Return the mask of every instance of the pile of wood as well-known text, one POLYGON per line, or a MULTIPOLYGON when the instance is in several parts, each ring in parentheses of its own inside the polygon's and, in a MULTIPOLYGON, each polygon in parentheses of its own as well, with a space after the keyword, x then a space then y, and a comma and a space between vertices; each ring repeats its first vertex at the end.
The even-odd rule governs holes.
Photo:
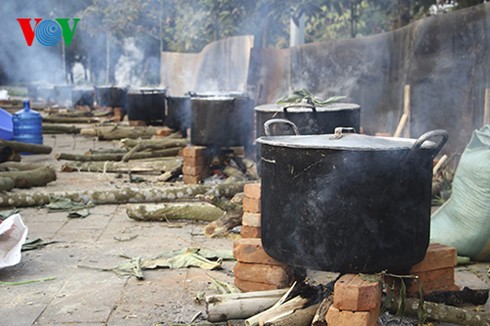
POLYGON ((16 162, 5 162, 0 164, 0 191, 9 191, 14 188, 27 188, 44 186, 50 182, 57 180, 55 171, 52 167, 43 165, 33 164, 27 164, 16 162))

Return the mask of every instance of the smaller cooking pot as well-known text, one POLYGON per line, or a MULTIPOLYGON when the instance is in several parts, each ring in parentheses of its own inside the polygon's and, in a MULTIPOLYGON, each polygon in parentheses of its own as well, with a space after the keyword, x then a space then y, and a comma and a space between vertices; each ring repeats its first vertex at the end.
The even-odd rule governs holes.
MULTIPOLYGON (((417 139, 366 136, 354 133, 352 128, 339 128, 334 134, 294 136, 262 136, 256 141, 261 144, 262 179, 261 194, 261 235, 264 249, 271 257, 286 264, 320 270, 350 273, 373 273, 385 270, 393 272, 407 272, 415 264, 423 259, 429 243, 432 173, 433 159, 448 139, 448 133, 443 130, 435 130, 424 134, 417 139)), ((285 123, 281 118, 266 123, 266 129, 277 123, 285 123)))
POLYGON ((128 120, 141 120, 147 122, 148 124, 154 121, 162 122, 165 118, 166 96, 166 89, 162 88, 138 88, 129 90, 127 95, 128 101, 128 120))
POLYGON ((174 130, 179 130, 185 137, 187 134, 187 129, 190 128, 191 120, 191 96, 166 96, 167 104, 167 115, 165 123, 168 127, 174 130))

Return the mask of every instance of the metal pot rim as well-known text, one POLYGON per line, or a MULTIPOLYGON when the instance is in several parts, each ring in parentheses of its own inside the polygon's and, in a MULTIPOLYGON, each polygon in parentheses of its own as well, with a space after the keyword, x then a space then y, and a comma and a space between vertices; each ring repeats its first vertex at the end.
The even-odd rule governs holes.
MULTIPOLYGON (((264 105, 256 106, 254 111, 261 112, 267 112, 271 113, 280 112, 284 112, 285 108, 287 108, 287 113, 310 113, 314 112, 310 106, 306 105, 302 106, 300 105, 296 105, 289 107, 283 105, 273 104, 266 104, 264 105)), ((315 107, 315 111, 320 112, 329 112, 349 110, 360 110, 360 105, 353 103, 333 103, 328 105, 315 107)))
MULTIPOLYGON (((257 139, 256 141, 261 144, 277 147, 303 149, 318 149, 337 150, 360 151, 376 151, 399 150, 409 150, 413 148, 417 140, 409 138, 383 137, 354 134, 345 134, 340 138, 335 138, 335 134, 325 134, 321 135, 299 135, 277 136, 264 136, 257 139)), ((435 142, 427 140, 421 144, 420 149, 434 150, 437 146, 435 142)))

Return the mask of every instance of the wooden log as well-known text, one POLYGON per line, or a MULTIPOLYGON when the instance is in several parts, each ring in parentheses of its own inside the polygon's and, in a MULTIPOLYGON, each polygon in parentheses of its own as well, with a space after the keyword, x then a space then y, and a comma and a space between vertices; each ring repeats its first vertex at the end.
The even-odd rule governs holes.
POLYGON ((178 220, 183 219, 188 220, 213 221, 222 216, 225 213, 217 207, 208 203, 198 202, 177 202, 175 203, 147 204, 141 205, 128 204, 126 207, 126 212, 129 217, 135 220, 148 221, 159 221, 178 220))
POLYGON ((66 163, 62 166, 61 171, 66 172, 82 171, 86 172, 117 173, 150 173, 159 174, 181 168, 182 164, 182 159, 178 157, 167 158, 159 158, 156 160, 135 160, 128 162, 117 162, 109 161, 101 162, 97 161, 93 162, 72 162, 66 163))
MULTIPOLYGON (((58 160, 64 160, 84 162, 111 161, 121 161, 124 156, 127 153, 124 149, 123 153, 105 153, 88 155, 84 154, 58 153, 54 156, 58 160)), ((174 157, 178 154, 182 147, 175 147, 166 149, 153 151, 147 151, 135 153, 131 158, 132 160, 153 158, 160 157, 174 157)))
POLYGON ((128 149, 132 148, 138 145, 140 150, 156 150, 169 148, 174 147, 185 147, 187 143, 186 139, 179 138, 175 138, 165 137, 167 138, 142 140, 126 139, 121 140, 122 146, 128 149))
MULTIPOLYGON (((486 325, 490 325, 490 313, 483 311, 475 311, 474 309, 468 308, 469 309, 455 307, 433 302, 425 301, 423 305, 425 315, 428 320, 433 320, 461 325, 475 326, 486 325)), ((404 310, 407 315, 417 317, 419 312, 419 299, 406 298, 404 302, 404 310)), ((398 311, 398 302, 394 300, 385 303, 386 307, 391 311, 396 312, 398 311)))
POLYGON ((212 238, 227 232, 237 226, 241 225, 242 219, 243 211, 234 211, 230 212, 226 212, 226 214, 220 217, 207 225, 204 230, 204 233, 207 237, 212 238))
POLYGON ((9 191, 15 187, 15 183, 14 182, 11 178, 5 177, 0 177, 0 191, 9 191))
POLYGON ((221 294, 215 295, 209 295, 205 297, 206 304, 207 320, 213 322, 226 321, 232 319, 244 319, 252 316, 271 307, 286 293, 287 289, 280 289, 278 290, 260 291, 244 293, 221 294))
POLYGON ((47 192, 25 193, 16 193, 0 194, 0 207, 33 207, 48 204, 53 196, 67 198, 76 201, 86 202, 90 200, 95 204, 114 204, 137 203, 171 202, 178 198, 182 200, 187 199, 193 199, 198 195, 210 195, 218 197, 231 197, 238 193, 243 191, 243 187, 247 182, 239 182, 241 183, 229 184, 205 185, 193 185, 151 188, 124 188, 120 189, 96 191, 92 190, 64 192, 47 192))
POLYGON ((52 150, 53 149, 49 146, 37 144, 26 143, 22 142, 12 141, 0 140, 0 146, 3 147, 9 147, 17 153, 26 152, 34 154, 50 154, 52 150))
POLYGON ((319 307, 319 303, 308 306, 297 308, 291 308, 283 313, 278 313, 278 315, 266 320, 259 322, 259 325, 270 326, 310 326, 315 313, 319 307))
POLYGON ((110 126, 100 126, 92 128, 82 129, 80 132, 81 135, 92 137, 96 136, 100 140, 119 140, 128 138, 129 139, 148 139, 158 134, 161 128, 145 126, 128 126, 112 125, 110 126))
MULTIPOLYGON (((0 172, 0 178, 9 178, 13 180, 15 187, 20 188, 28 188, 40 186, 44 186, 48 183, 56 180, 56 175, 55 170, 51 167, 46 166, 42 166, 31 170, 27 170, 9 171, 0 172)), ((12 162, 6 162, 9 163, 14 163, 12 162)))
POLYGON ((42 130, 43 134, 79 134, 81 129, 81 128, 72 125, 70 126, 63 125, 57 124, 43 123, 42 126, 42 130))
POLYGON ((314 326, 325 326, 327 325, 325 319, 328 310, 333 303, 333 295, 329 295, 327 298, 323 299, 313 317, 311 325, 314 326))
POLYGON ((44 117, 43 116, 42 121, 46 123, 63 124, 70 124, 77 123, 84 124, 99 123, 100 119, 99 118, 87 117, 71 117, 51 116, 47 116, 49 117, 44 117))

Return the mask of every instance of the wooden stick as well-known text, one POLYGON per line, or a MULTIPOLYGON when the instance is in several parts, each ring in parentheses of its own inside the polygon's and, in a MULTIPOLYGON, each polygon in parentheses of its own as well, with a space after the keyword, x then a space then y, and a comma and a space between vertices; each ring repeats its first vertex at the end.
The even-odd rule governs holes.
POLYGON ((64 192, 47 192, 0 194, 0 207, 30 207, 41 206, 49 203, 52 197, 63 197, 68 198, 74 201, 86 201, 90 200, 95 204, 110 204, 167 202, 175 201, 176 198, 185 199, 193 199, 198 195, 211 195, 219 197, 232 197, 236 194, 243 191, 243 187, 248 182, 241 182, 232 184, 202 185, 171 186, 167 187, 141 188, 123 188, 119 189, 95 191, 91 190, 64 192))
POLYGON ((225 213, 220 209, 208 203, 198 202, 179 202, 177 203, 168 203, 154 204, 136 205, 128 204, 126 207, 126 212, 129 217, 135 220, 148 221, 162 221, 183 219, 188 220, 213 221, 222 216, 225 213))
POLYGON ((36 154, 50 154, 52 150, 53 149, 49 146, 44 145, 27 143, 14 141, 10 141, 0 140, 0 146, 3 147, 9 147, 13 150, 18 153, 25 152, 36 154))
POLYGON ((405 137, 410 137, 410 122, 411 118, 410 99, 410 85, 405 85, 404 88, 404 93, 403 112, 398 125, 394 134, 394 137, 398 137, 402 136, 402 132, 405 137))
MULTIPOLYGON (((472 309, 459 308, 437 303, 425 301, 424 304, 424 308, 427 319, 436 321, 452 323, 460 325, 466 325, 473 326, 486 325, 490 324, 490 313, 483 311, 475 311, 472 309)), ((409 315, 418 317, 419 299, 406 298, 404 306, 405 308, 405 312, 409 315)), ((395 312, 398 310, 398 303, 394 301, 386 303, 388 309, 395 312)))
POLYGON ((314 326, 326 326, 326 322, 325 318, 328 311, 330 307, 333 303, 333 295, 329 295, 327 298, 323 299, 314 315, 311 325, 314 326))
POLYGON ((64 164, 61 169, 62 172, 73 172, 77 171, 94 172, 99 172, 124 173, 135 172, 142 173, 142 172, 159 174, 181 168, 182 164, 182 159, 177 157, 161 158, 150 160, 135 160, 128 162, 115 162, 111 161, 99 162, 78 162, 72 161, 64 164))
POLYGON ((57 124, 43 123, 42 126, 42 130, 43 134, 79 134, 81 129, 81 128, 72 125, 70 126, 63 125, 57 124))
POLYGON ((445 153, 439 160, 435 166, 434 165, 433 171, 433 175, 436 175, 439 170, 448 158, 448 157, 445 153))
MULTIPOLYGON (((85 162, 108 161, 121 161, 126 153, 128 152, 124 151, 121 153, 108 153, 92 154, 88 155, 84 154, 58 153, 54 156, 58 160, 63 160, 85 162)), ((131 158, 132 160, 153 158, 160 157, 172 157, 177 156, 182 147, 174 147, 166 149, 151 151, 145 151, 134 153, 131 158)))
POLYGON ((406 124, 407 124, 408 119, 408 115, 404 113, 400 119, 399 123, 393 136, 394 137, 400 137, 406 124))
POLYGON ((27 188, 39 186, 44 186, 48 183, 56 180, 56 175, 55 171, 52 167, 46 166, 38 166, 30 164, 26 166, 22 166, 22 163, 10 162, 0 164, 0 167, 9 167, 12 169, 13 166, 18 166, 19 168, 13 171, 8 171, 0 172, 0 178, 10 178, 14 183, 16 188, 27 188))
POLYGON ((206 296, 206 309, 208 317, 208 321, 213 322, 224 321, 232 319, 243 319, 254 315, 270 307, 275 304, 288 289, 280 289, 278 290, 260 291, 244 293, 223 294, 206 296))
POLYGON ((263 326, 307 326, 311 325, 312 319, 320 304, 319 303, 297 309, 290 309, 286 312, 263 322, 263 326))
POLYGON ((483 122, 484 126, 490 124, 490 88, 487 88, 485 91, 484 110, 484 117, 483 122))

